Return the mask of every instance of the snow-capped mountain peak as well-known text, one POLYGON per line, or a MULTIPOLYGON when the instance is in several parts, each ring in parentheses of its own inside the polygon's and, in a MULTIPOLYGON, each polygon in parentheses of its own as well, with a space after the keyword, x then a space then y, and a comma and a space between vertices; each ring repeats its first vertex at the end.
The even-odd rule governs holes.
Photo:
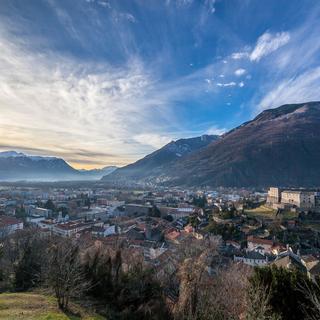
POLYGON ((26 155, 22 153, 14 151, 3 151, 5 152, 0 152, 0 157, 3 158, 18 157, 26 157, 26 155))

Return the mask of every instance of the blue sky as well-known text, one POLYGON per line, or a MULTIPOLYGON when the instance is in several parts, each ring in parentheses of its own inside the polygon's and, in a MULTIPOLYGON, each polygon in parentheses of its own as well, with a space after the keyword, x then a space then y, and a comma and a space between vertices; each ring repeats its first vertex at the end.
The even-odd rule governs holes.
POLYGON ((207 133, 220 134, 250 119, 263 110, 286 103, 320 100, 320 1, 294 0, 118 0, 0 0, 0 150, 14 149, 31 154, 61 156, 77 168, 101 167, 105 165, 125 165, 158 148, 173 139, 195 136, 207 133))

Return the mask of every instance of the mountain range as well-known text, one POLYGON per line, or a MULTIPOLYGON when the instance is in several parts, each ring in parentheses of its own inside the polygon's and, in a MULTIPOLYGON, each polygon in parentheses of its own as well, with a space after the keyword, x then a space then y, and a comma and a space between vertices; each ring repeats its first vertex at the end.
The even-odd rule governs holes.
POLYGON ((27 180, 40 181, 76 180, 98 180, 117 169, 117 167, 112 166, 101 169, 87 170, 77 170, 72 167, 66 162, 63 159, 55 157, 30 156, 15 151, 6 151, 4 152, 0 152, 0 180, 7 181, 27 180))
POLYGON ((116 170, 111 174, 103 178, 104 181, 112 183, 155 184, 170 186, 186 186, 265 187, 273 185, 281 186, 312 187, 320 185, 320 102, 309 102, 305 103, 283 105, 277 108, 265 110, 253 119, 226 133, 219 137, 211 136, 180 140, 170 143, 162 148, 134 163, 116 170))
POLYGON ((97 180, 101 178, 104 183, 115 185, 138 185, 189 186, 262 187, 267 187, 272 185, 294 187, 320 187, 320 102, 308 102, 297 104, 289 104, 263 111, 251 121, 246 122, 239 126, 220 136, 214 135, 209 135, 172 141, 158 150, 133 163, 121 168, 112 166, 101 169, 87 170, 76 170, 61 158, 36 156, 30 156, 14 151, 0 152, 0 180, 5 181, 30 180, 45 181, 72 180, 97 180))
POLYGON ((118 169, 113 172, 109 180, 107 176, 102 179, 108 181, 110 181, 114 184, 120 184, 118 185, 129 184, 134 182, 141 183, 145 183, 149 182, 158 183, 162 183, 167 180, 165 173, 180 162, 185 158, 203 149, 213 142, 219 140, 219 135, 201 135, 203 136, 176 140, 178 141, 172 141, 163 147, 157 150, 134 163, 118 169))

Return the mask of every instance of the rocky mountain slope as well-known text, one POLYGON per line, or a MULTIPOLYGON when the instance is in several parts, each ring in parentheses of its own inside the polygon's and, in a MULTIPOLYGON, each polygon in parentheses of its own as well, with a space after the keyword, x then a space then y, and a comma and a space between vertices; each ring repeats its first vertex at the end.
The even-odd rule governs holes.
POLYGON ((165 172, 168 170, 181 160, 190 155, 200 151, 214 141, 220 138, 214 135, 204 135, 199 137, 184 139, 180 139, 176 141, 172 141, 160 149, 150 154, 134 163, 119 169, 107 176, 103 178, 103 180, 115 183, 124 183, 132 181, 153 181, 162 182, 166 180, 165 172))
MULTIPOLYGON (((197 152, 189 154, 170 165, 164 164, 159 167, 157 174, 152 170, 148 169, 148 163, 144 164, 145 172, 135 176, 141 184, 145 182, 162 183, 169 185, 192 186, 201 186, 260 187, 273 185, 288 186, 320 186, 320 102, 308 102, 310 103, 292 104, 284 105, 274 109, 265 110, 252 120, 230 131, 197 152)), ((115 179, 131 178, 126 168, 136 169, 138 162, 115 172, 108 177, 115 179)))

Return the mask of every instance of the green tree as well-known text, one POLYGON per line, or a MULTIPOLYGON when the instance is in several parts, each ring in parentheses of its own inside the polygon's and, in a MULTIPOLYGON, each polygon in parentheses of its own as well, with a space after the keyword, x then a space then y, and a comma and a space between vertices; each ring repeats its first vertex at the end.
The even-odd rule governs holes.
POLYGON ((207 199, 205 195, 201 196, 195 197, 193 197, 192 204, 203 209, 203 207, 204 209, 207 203, 207 199))
POLYGON ((149 215, 152 217, 161 217, 161 213, 157 206, 153 205, 155 206, 152 206, 151 210, 149 215))
POLYGON ((15 211, 15 216, 20 219, 25 219, 26 217, 26 213, 25 208, 21 205, 22 206, 17 207, 15 211))
POLYGON ((270 267, 256 268, 253 277, 250 279, 251 285, 257 287, 261 285, 269 291, 269 306, 273 313, 280 315, 282 320, 299 320, 304 319, 305 313, 304 308, 310 308, 310 302, 300 288, 306 283, 312 285, 306 274, 303 273, 297 270, 288 270, 283 268, 279 268, 275 266, 270 267))
POLYGON ((47 201, 44 206, 45 208, 50 210, 55 211, 56 209, 56 208, 52 200, 50 199, 48 200, 47 201))
POLYGON ((88 196, 85 200, 85 202, 84 203, 86 207, 87 205, 88 211, 90 209, 91 205, 90 197, 89 199, 88 196))

